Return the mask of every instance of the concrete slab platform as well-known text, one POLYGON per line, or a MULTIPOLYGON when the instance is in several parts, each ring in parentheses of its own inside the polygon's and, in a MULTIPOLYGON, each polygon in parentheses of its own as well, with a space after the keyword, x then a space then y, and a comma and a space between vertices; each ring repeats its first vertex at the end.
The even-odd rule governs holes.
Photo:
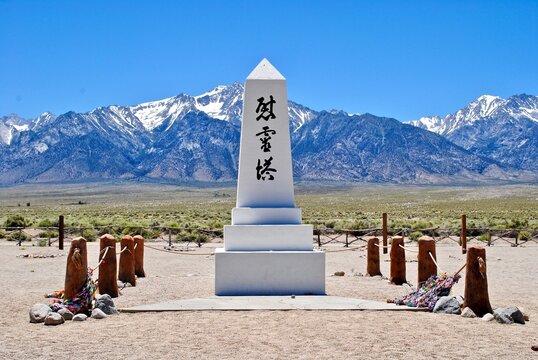
POLYGON ((225 296, 213 296, 215 297, 203 298, 185 299, 153 304, 143 305, 120 309, 121 312, 129 313, 144 312, 185 311, 215 311, 276 310, 359 310, 382 311, 427 311, 427 308, 415 308, 376 301, 358 299, 335 296, 234 296, 227 297, 225 296))

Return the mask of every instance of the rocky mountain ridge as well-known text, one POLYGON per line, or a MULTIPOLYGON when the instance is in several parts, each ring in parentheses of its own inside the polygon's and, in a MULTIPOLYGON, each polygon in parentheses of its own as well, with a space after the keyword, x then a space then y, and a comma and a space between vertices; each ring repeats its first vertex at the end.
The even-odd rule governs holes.
MULTIPOLYGON (((186 182, 220 182, 235 181, 237 174, 243 86, 236 82, 229 86, 221 86, 198 96, 183 94, 161 100, 130 106, 106 106, 84 113, 69 112, 58 116, 46 112, 34 119, 22 119, 15 115, 0 118, 0 157, 4 165, 0 170, 0 185, 34 182, 94 181, 116 179, 147 179, 186 182)), ((531 179, 536 175, 526 167, 523 172, 515 163, 506 163, 503 158, 483 156, 472 147, 459 146, 443 136, 426 130, 418 123, 413 126, 388 118, 377 117, 371 114, 351 115, 341 111, 316 111, 289 100, 288 107, 294 164, 294 175, 297 180, 329 181, 413 183, 466 182, 499 180, 518 181, 531 179)), ((484 99, 456 117, 452 123, 460 124, 473 117, 493 114, 499 110, 498 99, 484 99), (483 107, 488 104, 490 109, 482 113, 483 107)), ((534 116, 535 111, 533 99, 519 98, 520 109, 534 116)), ((450 132, 451 136, 458 134, 457 129, 450 132)))

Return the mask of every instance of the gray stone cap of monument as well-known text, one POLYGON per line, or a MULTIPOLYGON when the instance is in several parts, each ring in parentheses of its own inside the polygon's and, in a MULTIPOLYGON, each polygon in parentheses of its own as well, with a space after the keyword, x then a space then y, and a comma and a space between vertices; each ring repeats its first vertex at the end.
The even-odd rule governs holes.
POLYGON ((264 58, 248 76, 246 80, 286 80, 282 74, 265 58, 264 58))

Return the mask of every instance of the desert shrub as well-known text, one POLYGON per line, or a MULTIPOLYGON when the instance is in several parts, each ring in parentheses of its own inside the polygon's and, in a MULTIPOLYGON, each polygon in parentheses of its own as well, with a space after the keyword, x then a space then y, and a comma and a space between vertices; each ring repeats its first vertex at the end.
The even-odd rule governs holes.
POLYGON ((208 242, 210 238, 208 235, 196 232, 197 231, 180 231, 176 236, 176 241, 179 242, 194 242, 201 246, 201 244, 208 242))
POLYGON ((37 227, 43 227, 41 228, 48 227, 58 227, 58 220, 43 219, 38 223, 37 227))
POLYGON ((23 242, 24 241, 28 241, 31 239, 30 236, 23 232, 15 231, 10 233, 9 234, 7 238, 8 241, 19 241, 23 242))
POLYGON ((55 238, 59 236, 58 232, 53 230, 48 230, 40 232, 37 236, 39 238, 47 238, 52 237, 50 238, 55 238))
POLYGON ((528 231, 521 231, 518 236, 518 240, 523 241, 527 241, 531 239, 532 238, 532 234, 528 231))
POLYGON ((2 239, 6 238, 6 232, 4 230, 0 230, 0 239, 2 239))
POLYGON ((507 223, 507 227, 510 229, 513 229, 524 228, 528 227, 528 219, 523 220, 517 219, 511 219, 509 223, 507 223))
POLYGON ((140 235, 144 237, 146 239, 153 239, 157 238, 161 236, 161 229, 147 229, 140 227, 125 227, 121 232, 122 235, 132 235, 130 236, 140 235))
POLYGON ((336 221, 334 220, 328 220, 330 221, 325 221, 324 224, 325 227, 330 229, 334 229, 336 225, 336 221))
POLYGON ((411 227, 413 230, 417 230, 426 229, 432 227, 432 223, 430 222, 419 220, 418 220, 414 222, 411 227))
POLYGON ((96 231, 92 229, 85 229, 81 235, 85 238, 87 242, 93 242, 97 240, 98 235, 96 231))
POLYGON ((42 247, 44 247, 48 245, 48 240, 46 239, 40 239, 39 241, 38 239, 37 246, 42 247))
POLYGON ((418 231, 416 231, 412 232, 409 236, 409 239, 413 241, 417 241, 419 238, 423 236, 422 232, 418 231))
POLYGON ((488 233, 487 233, 480 235, 479 238, 480 241, 487 242, 491 239, 491 235, 488 233))
POLYGON ((223 222, 215 220, 211 220, 207 222, 207 228, 210 229, 222 229, 224 225, 223 222))
POLYGON ((30 224, 29 223, 23 216, 19 215, 12 215, 14 216, 9 216, 5 221, 5 227, 9 228, 26 227, 30 224))

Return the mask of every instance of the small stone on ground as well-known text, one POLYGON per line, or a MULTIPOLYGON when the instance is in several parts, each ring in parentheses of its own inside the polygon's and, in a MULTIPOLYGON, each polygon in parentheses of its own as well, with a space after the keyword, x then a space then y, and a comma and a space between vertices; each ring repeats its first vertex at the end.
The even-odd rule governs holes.
POLYGON ((72 320, 74 315, 73 314, 73 313, 66 308, 60 308, 62 309, 58 310, 58 314, 60 314, 64 319, 65 320, 72 320))
POLYGON ((490 321, 494 320, 494 315, 490 313, 486 313, 482 318, 483 321, 490 321))
POLYGON ((99 309, 108 315, 118 314, 118 312, 113 301, 111 296, 107 294, 103 294, 105 295, 102 295, 96 300, 95 305, 95 309, 99 309))
POLYGON ((457 300, 455 296, 443 296, 444 297, 440 297, 435 306, 433 310, 434 313, 457 314, 458 316, 461 312, 459 301, 457 300))
POLYGON ((45 304, 39 303, 34 305, 33 305, 29 312, 30 322, 33 323, 39 323, 44 322, 45 319, 47 315, 51 310, 49 306, 45 304))
POLYGON ((61 314, 51 312, 49 313, 48 313, 44 321, 44 324, 47 325, 59 325, 64 323, 65 321, 61 314))
POLYGON ((97 308, 93 309, 91 314, 91 318, 96 319, 103 319, 107 317, 107 315, 101 310, 97 308))
POLYGON ((465 307, 462 311, 461 316, 467 318, 476 318, 476 314, 468 307, 465 307))
POLYGON ((510 324, 514 323, 525 324, 524 316, 520 310, 514 306, 504 308, 498 308, 494 310, 494 316, 497 322, 505 324, 510 324))
POLYGON ((81 314, 83 313, 79 314, 78 314, 74 316, 72 320, 75 321, 83 321, 87 320, 88 316, 85 314, 81 314))

